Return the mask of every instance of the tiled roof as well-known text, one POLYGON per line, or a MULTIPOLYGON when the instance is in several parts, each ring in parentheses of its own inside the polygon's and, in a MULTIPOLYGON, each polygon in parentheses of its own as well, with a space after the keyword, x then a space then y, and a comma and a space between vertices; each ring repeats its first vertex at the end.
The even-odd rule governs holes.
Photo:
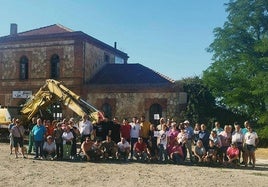
POLYGON ((107 64, 88 82, 91 84, 170 84, 174 83, 174 81, 140 64, 107 64))
POLYGON ((26 36, 37 35, 54 34, 68 32, 72 32, 74 31, 70 29, 59 24, 56 24, 52 25, 35 29, 29 31, 18 33, 19 36, 26 36))

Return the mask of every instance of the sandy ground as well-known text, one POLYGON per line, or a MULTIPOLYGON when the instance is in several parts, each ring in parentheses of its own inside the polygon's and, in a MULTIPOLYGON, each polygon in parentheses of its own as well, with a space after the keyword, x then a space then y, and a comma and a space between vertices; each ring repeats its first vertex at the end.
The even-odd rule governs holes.
POLYGON ((194 166, 186 165, 160 164, 149 164, 133 162, 126 163, 117 161, 117 162, 104 163, 78 162, 59 161, 33 160, 33 155, 28 155, 27 159, 20 158, 16 159, 14 155, 9 155, 9 147, 7 143, 0 143, 0 186, 75 186, 156 186, 241 186, 268 186, 268 160, 264 159, 257 159, 256 169, 242 167, 237 169, 217 167, 194 166))

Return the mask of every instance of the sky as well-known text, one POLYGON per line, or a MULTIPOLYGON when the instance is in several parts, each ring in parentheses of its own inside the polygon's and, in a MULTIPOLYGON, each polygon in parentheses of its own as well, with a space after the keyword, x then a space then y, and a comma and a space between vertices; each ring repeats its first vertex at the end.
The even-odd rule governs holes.
POLYGON ((129 55, 128 63, 139 63, 160 73, 174 80, 179 80, 186 78, 197 76, 202 76, 202 72, 208 68, 212 62, 212 54, 207 52, 206 50, 215 38, 213 32, 216 27, 222 27, 227 18, 226 7, 224 4, 229 2, 229 0, 0 0, 0 36, 5 36, 10 34, 10 24, 15 22, 18 26, 18 32, 22 32, 55 24, 60 24, 75 31, 81 31, 109 45, 114 46, 114 42, 117 42, 117 48, 129 55))

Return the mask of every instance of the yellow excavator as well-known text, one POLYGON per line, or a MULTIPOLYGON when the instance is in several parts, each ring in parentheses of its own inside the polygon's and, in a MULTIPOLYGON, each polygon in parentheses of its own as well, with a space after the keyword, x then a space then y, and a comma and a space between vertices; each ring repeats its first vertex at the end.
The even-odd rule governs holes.
POLYGON ((85 114, 89 116, 92 122, 96 122, 101 118, 103 118, 103 114, 93 106, 88 103, 82 99, 76 94, 70 90, 60 82, 52 79, 47 79, 45 85, 41 87, 37 93, 36 93, 24 104, 22 110, 21 108, 21 113, 26 116, 27 116, 28 120, 29 120, 34 116, 41 110, 45 109, 52 104, 56 102, 59 102, 63 104, 68 107, 78 115, 82 118, 85 114))

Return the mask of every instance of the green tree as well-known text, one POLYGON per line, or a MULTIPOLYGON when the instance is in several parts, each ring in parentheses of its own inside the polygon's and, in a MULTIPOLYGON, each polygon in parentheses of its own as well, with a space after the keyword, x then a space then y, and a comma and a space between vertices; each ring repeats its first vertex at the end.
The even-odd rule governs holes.
POLYGON ((186 109, 182 113, 183 119, 188 119, 193 122, 204 123, 208 125, 208 127, 212 129, 212 127, 215 121, 220 121, 221 124, 233 124, 233 122, 238 121, 241 125, 245 121, 246 117, 237 114, 223 107, 216 105, 214 97, 209 89, 203 82, 199 77, 193 77, 191 78, 186 78, 182 80, 177 82, 178 84, 183 86, 183 90, 187 93, 188 99, 186 109))
POLYGON ((213 59, 214 63, 206 70, 203 73, 203 81, 212 91, 216 99, 218 105, 223 106, 238 114, 245 114, 262 123, 267 120, 268 100, 268 77, 267 73, 268 69, 268 1, 262 0, 230 0, 226 10, 229 14, 222 28, 215 28, 214 31, 215 38, 211 45, 209 46, 208 51, 213 53, 213 59))
POLYGON ((183 113, 183 117, 186 119, 191 119, 191 121, 198 122, 207 123, 211 120, 215 106, 215 99, 212 95, 208 88, 203 84, 202 80, 198 77, 195 77, 191 78, 186 78, 181 81, 181 83, 183 86, 184 91, 187 93, 188 99, 186 109, 183 113))

